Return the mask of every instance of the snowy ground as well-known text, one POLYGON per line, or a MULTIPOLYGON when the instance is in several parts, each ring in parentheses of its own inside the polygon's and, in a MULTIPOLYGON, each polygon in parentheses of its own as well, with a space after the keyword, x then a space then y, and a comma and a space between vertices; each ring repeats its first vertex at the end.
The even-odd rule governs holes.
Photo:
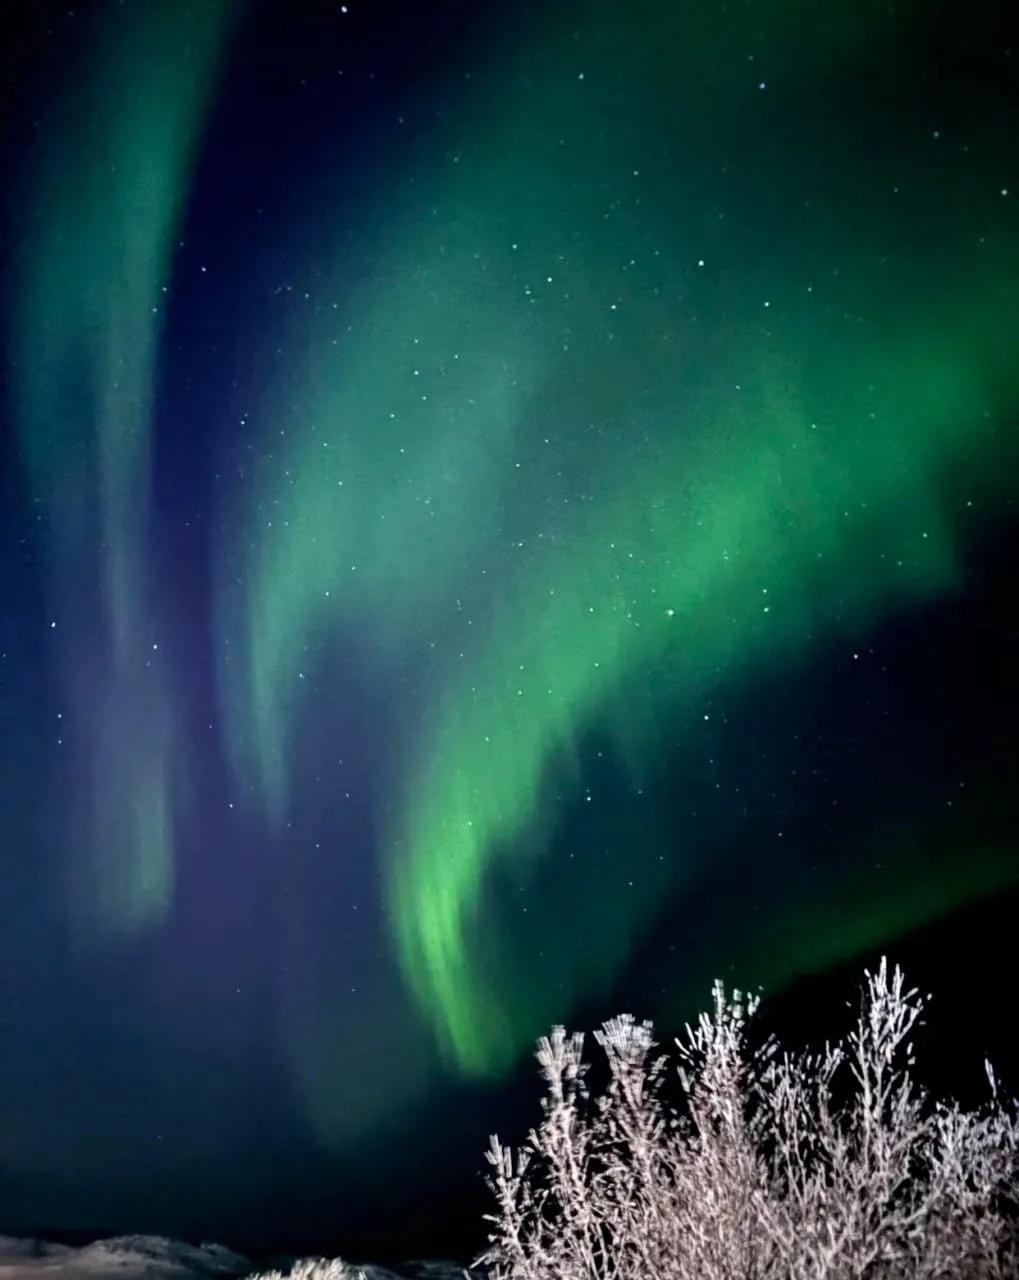
MULTIPOLYGON (((76 1248, 37 1240, 0 1236, 0 1280, 107 1280, 216 1280, 239 1280, 260 1270, 251 1260, 216 1244, 194 1246, 157 1236, 126 1236, 104 1240, 76 1248)), ((442 1262, 411 1262, 398 1272, 368 1264, 358 1266, 368 1280, 463 1280, 463 1272, 457 1264, 442 1262)), ((285 1271, 290 1260, 278 1259, 272 1263, 285 1271)))

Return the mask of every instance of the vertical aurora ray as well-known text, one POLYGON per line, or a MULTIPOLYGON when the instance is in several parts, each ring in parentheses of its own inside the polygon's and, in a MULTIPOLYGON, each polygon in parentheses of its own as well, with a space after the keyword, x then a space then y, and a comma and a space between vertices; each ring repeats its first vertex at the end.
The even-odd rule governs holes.
POLYGON ((158 921, 168 907, 173 887, 174 727, 160 637, 160 602, 149 559, 152 416, 164 295, 191 162, 232 5, 229 0, 155 2, 114 9, 96 21, 92 48, 45 120, 23 184, 24 231, 14 317, 16 418, 21 452, 30 487, 44 523, 52 633, 61 679, 61 731, 74 759, 75 796, 70 817, 72 909, 85 932, 132 932, 158 921))
MULTIPOLYGON (((432 281, 408 277, 391 261, 382 270, 390 283, 366 324, 328 353, 299 380, 288 402, 301 404, 297 426, 273 452, 273 469, 255 501, 261 518, 253 527, 239 521, 244 548, 223 559, 219 597, 222 633, 227 639, 239 629, 244 646, 219 646, 228 659, 221 673, 225 712, 239 772, 257 782, 259 796, 278 821, 285 811, 290 788, 300 671, 308 665, 307 644, 345 622, 370 631, 379 662, 399 662, 405 637, 426 635, 452 601, 442 579, 423 567, 470 563, 476 554, 462 536, 465 527, 481 527, 494 516, 485 506, 509 457, 514 427, 524 409, 532 378, 522 372, 538 361, 531 342, 500 314, 486 314, 465 283, 464 309, 450 315, 432 281), (435 349, 445 352, 439 381, 422 393, 418 365, 433 360, 435 349), (240 558, 245 567, 240 591, 229 567, 240 558), (427 330, 433 355, 419 349, 415 336, 427 330), (402 365, 403 384, 392 374, 393 364, 402 365)), ((432 260, 439 251, 430 237, 420 248, 422 260, 432 260)), ((291 411, 278 420, 293 423, 291 411)))
MULTIPOLYGON (((582 41, 556 28, 473 83, 406 172, 394 172, 359 217, 380 229, 336 269, 337 282, 359 274, 334 325, 312 319, 298 344, 303 363, 264 411, 269 441, 252 497, 233 496, 234 534, 222 551, 218 594, 222 700, 238 777, 277 824, 285 821, 305 716, 330 717, 301 694, 317 655, 353 632, 366 638, 364 668, 347 675, 404 690, 400 748, 375 764, 393 801, 380 815, 388 914, 404 977, 442 1050, 465 1073, 498 1073, 601 974, 616 970, 664 895, 694 872, 680 834, 661 837, 662 871, 612 898, 611 930, 581 904, 567 921, 531 914, 487 891, 498 875, 520 875, 547 851, 567 804, 584 795, 583 738, 606 734, 638 790, 672 723, 693 737, 705 695, 838 634, 859 635, 893 613, 951 590, 959 579, 972 494, 992 511, 1010 446, 991 416, 1019 392, 1006 347, 1015 322, 1016 244, 986 192, 974 223, 978 184, 943 197, 935 162, 921 162, 912 205, 900 198, 879 136, 845 140, 840 103, 812 110, 830 92, 820 57, 807 84, 796 51, 814 37, 792 26, 769 56, 773 79, 796 73, 797 92, 768 121, 781 147, 762 145, 759 86, 739 67, 712 78, 725 27, 676 36, 673 16, 611 19, 582 41), (854 202, 853 165, 888 167, 887 192, 862 214, 854 202), (949 203, 936 244, 914 233, 927 198, 949 203), (561 968, 520 976, 547 930, 561 968), (839 143, 839 171, 818 176, 815 155, 839 143)), ((826 57, 855 57, 832 36, 826 57)))

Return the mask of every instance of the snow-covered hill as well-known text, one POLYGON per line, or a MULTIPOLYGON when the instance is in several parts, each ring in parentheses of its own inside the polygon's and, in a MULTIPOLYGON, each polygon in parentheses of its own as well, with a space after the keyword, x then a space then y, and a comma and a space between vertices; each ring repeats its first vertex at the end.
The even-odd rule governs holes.
MULTIPOLYGON (((249 1259, 217 1244, 192 1245, 158 1236, 134 1235, 107 1239, 77 1248, 34 1239, 0 1236, 0 1280, 241 1280, 264 1269, 249 1259)), ((365 1273, 365 1280, 464 1280, 464 1270, 456 1263, 440 1261, 413 1261, 396 1271, 370 1264, 355 1264, 354 1270, 365 1273)), ((273 1259, 272 1265, 286 1272, 295 1259, 273 1259)))

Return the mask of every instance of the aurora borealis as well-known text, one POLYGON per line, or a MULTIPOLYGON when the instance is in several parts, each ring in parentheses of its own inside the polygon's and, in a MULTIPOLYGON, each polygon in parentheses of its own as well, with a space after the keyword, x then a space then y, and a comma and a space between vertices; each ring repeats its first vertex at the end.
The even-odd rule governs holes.
POLYGON ((14 413, 29 492, 41 509, 51 590, 52 631, 73 620, 75 638, 65 656, 69 728, 82 768, 82 804, 74 819, 73 905, 90 927, 135 929, 157 921, 173 895, 173 726, 158 654, 157 588, 146 557, 151 419, 162 297, 188 162, 226 9, 216 1, 204 6, 145 6, 107 18, 108 29, 97 32, 94 56, 54 105, 27 192, 23 276, 17 285, 13 323, 14 413), (91 631, 83 656, 81 630, 91 631))
MULTIPOLYGON (((0 1011, 13 1043, 0 1085, 19 1115, 0 1147, 0 1169, 31 1227, 160 1229, 266 1246, 344 1234, 402 1178, 410 1201, 422 1190, 415 1151, 448 1170, 432 1197, 480 1166, 482 1148, 539 1035, 552 1023, 635 1010, 675 1023, 721 971, 774 992, 932 928, 962 939, 965 913, 1013 899, 1019 870, 1012 587, 1016 529, 1019 96, 1006 24, 993 4, 953 13, 944 5, 667 4, 441 5, 96 0, 73 12, 48 3, 13 24, 4 315, 2 773, 12 974, 0 1011), (51 1062, 57 1045, 74 1049, 81 1087, 69 1091, 51 1062)), ((962 949, 952 971, 959 1008, 985 960, 962 949)))

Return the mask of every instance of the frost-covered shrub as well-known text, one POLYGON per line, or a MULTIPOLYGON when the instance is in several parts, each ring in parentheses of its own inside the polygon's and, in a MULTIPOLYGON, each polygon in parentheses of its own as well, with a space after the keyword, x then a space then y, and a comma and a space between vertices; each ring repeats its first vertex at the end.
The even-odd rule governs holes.
POLYGON ((296 1261, 289 1272, 275 1270, 262 1273, 250 1280, 364 1280, 364 1271, 348 1264, 339 1259, 310 1258, 296 1261))
POLYGON ((1001 1099, 989 1063, 990 1102, 977 1113, 934 1100, 914 1082, 911 1035, 926 1002, 883 962, 875 974, 867 973, 855 1027, 845 1039, 815 1055, 783 1052, 773 1038, 752 1052, 745 1033, 758 1003, 715 985, 713 1009, 676 1041, 684 1106, 669 1106, 663 1095, 667 1059, 653 1056, 652 1026, 625 1016, 610 1021, 595 1037, 608 1059, 609 1084, 597 1099, 587 1089, 582 1037, 558 1027, 539 1041, 537 1056, 548 1089, 541 1122, 517 1155, 491 1138, 489 1183, 498 1203, 484 1261, 498 1280, 905 1280, 996 1280, 1019 1275, 1015 1212, 1019 1195, 1019 1127, 1015 1102, 1001 1099))

